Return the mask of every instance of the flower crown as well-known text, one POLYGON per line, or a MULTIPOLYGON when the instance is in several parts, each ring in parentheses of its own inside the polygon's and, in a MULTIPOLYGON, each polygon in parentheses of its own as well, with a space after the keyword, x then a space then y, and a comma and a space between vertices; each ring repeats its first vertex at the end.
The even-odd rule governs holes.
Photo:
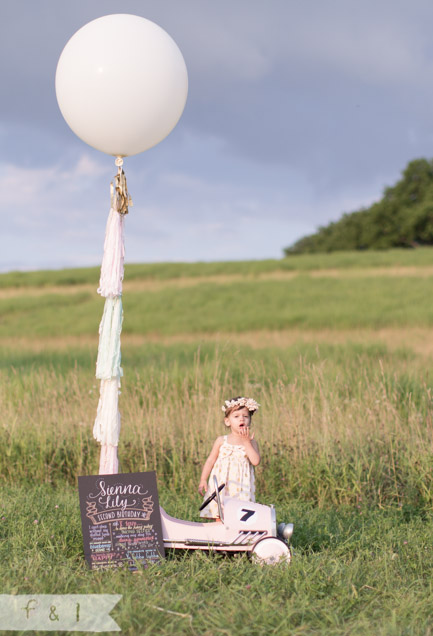
POLYGON ((254 399, 250 398, 240 397, 241 398, 230 400, 226 400, 222 407, 222 411, 226 414, 226 411, 234 407, 238 406, 247 408, 249 412, 255 412, 261 406, 254 399))

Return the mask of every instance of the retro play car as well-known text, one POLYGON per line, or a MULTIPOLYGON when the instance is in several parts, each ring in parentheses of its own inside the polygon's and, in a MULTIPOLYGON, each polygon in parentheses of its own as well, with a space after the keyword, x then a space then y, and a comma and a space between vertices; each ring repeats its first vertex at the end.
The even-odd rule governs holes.
POLYGON ((225 484, 219 486, 214 476, 214 492, 202 505, 200 509, 204 508, 209 502, 216 498, 218 506, 220 521, 210 522, 193 522, 181 520, 170 516, 161 507, 161 516, 164 547, 178 549, 207 550, 229 552, 248 552, 254 562, 262 564, 273 564, 281 562, 290 563, 292 555, 289 544, 293 531, 293 524, 280 523, 277 529, 275 507, 252 502, 248 502, 232 497, 225 497, 222 502, 220 494, 225 484))

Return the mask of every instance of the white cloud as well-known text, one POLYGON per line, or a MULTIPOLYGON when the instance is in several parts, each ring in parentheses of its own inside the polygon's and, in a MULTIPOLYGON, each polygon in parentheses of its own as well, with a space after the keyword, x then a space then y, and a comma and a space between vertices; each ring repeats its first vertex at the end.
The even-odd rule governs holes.
POLYGON ((107 162, 98 162, 88 156, 89 155, 84 154, 79 159, 74 168, 70 171, 65 173, 65 177, 70 181, 76 178, 83 177, 94 177, 105 176, 109 173, 107 167, 107 162))
POLYGON ((2 193, 2 201, 5 206, 12 206, 17 207, 34 203, 37 198, 49 187, 55 182, 56 169, 52 167, 48 168, 22 168, 18 166, 10 164, 4 164, 0 166, 0 189, 2 193))
POLYGON ((93 184, 93 180, 97 177, 110 174, 107 169, 102 163, 98 163, 86 155, 82 155, 71 168, 62 168, 58 165, 39 167, 23 167, 9 163, 0 164, 0 190, 2 194, 2 205, 9 206, 16 208, 44 203, 48 204, 59 199, 64 200, 66 193, 85 191, 93 184))

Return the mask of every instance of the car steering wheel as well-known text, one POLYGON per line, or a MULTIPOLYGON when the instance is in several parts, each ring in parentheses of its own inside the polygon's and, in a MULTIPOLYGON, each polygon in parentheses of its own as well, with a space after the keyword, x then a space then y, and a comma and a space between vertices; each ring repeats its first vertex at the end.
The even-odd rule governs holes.
POLYGON ((217 495, 217 493, 221 492, 224 488, 225 487, 225 483, 224 483, 218 487, 218 489, 213 492, 213 494, 208 497, 202 504, 199 509, 199 511, 203 510, 210 502, 214 500, 217 495))

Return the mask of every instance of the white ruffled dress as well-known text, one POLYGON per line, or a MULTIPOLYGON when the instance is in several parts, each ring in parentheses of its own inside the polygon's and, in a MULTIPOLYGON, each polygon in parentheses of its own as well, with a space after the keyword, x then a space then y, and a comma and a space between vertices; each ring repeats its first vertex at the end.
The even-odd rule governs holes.
MULTIPOLYGON (((214 482, 213 477, 216 476, 219 485, 225 483, 225 487, 221 494, 225 496, 236 497, 245 501, 255 501, 255 483, 254 468, 247 457, 244 445, 235 445, 228 443, 226 435, 220 448, 218 456, 209 477, 207 492, 205 493, 204 500, 214 492, 214 482)), ((218 507, 215 499, 200 512, 201 517, 214 519, 219 517, 218 507)))

